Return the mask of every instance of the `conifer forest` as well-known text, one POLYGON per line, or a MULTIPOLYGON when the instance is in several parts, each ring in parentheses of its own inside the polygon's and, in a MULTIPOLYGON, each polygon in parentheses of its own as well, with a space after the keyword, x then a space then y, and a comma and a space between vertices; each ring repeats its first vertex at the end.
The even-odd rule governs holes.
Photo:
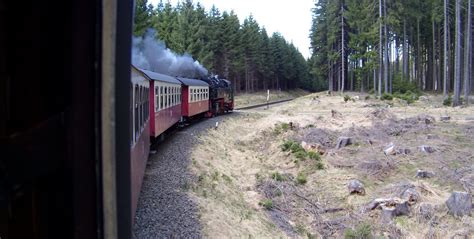
POLYGON ((296 47, 279 33, 269 33, 250 15, 241 23, 235 12, 220 11, 216 6, 206 10, 198 1, 187 0, 180 2, 175 6, 166 1, 160 1, 156 7, 143 0, 137 0, 135 7, 135 17, 134 32, 135 37, 143 37, 150 28, 156 32, 157 39, 163 41, 166 47, 179 54, 188 54, 208 69, 210 73, 217 74, 232 81, 236 92, 251 92, 269 89, 286 89, 300 88, 312 91, 358 91, 374 93, 379 96, 386 94, 417 94, 423 91, 439 92, 447 98, 452 96, 453 105, 459 105, 472 91, 473 86, 472 71, 473 50, 472 43, 472 0, 434 0, 422 1, 400 0, 316 0, 312 12, 312 27, 307 31, 311 42, 310 47, 312 55, 306 60, 296 47))

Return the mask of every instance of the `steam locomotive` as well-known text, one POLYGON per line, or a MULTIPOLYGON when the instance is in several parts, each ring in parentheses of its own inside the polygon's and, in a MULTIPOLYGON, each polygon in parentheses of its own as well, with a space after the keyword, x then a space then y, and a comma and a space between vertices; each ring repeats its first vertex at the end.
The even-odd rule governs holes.
POLYGON ((132 137, 130 142, 131 150, 131 163, 132 207, 132 217, 135 213, 149 151, 150 140, 152 141, 163 136, 166 131, 179 124, 182 124, 191 119, 199 117, 212 117, 216 115, 225 113, 233 110, 233 90, 230 81, 214 76, 203 79, 191 79, 180 77, 174 77, 142 69, 132 65, 131 70, 131 86, 130 92, 132 97, 129 105, 129 109, 131 121, 130 130, 132 137))

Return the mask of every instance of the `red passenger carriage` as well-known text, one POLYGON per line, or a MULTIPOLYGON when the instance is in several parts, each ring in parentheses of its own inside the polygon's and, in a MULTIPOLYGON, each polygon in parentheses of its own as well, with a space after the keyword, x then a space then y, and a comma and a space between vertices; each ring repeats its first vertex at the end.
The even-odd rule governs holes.
POLYGON ((181 82, 170 76, 145 70, 140 70, 150 81, 150 89, 152 89, 149 95, 150 107, 150 112, 152 112, 150 120, 150 136, 153 138, 160 136, 160 135, 179 121, 181 117, 181 82))
POLYGON ((131 185, 132 193, 131 197, 132 203, 132 218, 134 217, 143 178, 149 153, 150 139, 150 118, 149 111, 150 107, 149 100, 149 95, 150 83, 142 72, 136 68, 132 66, 131 75, 131 101, 129 106, 131 121, 130 132, 132 137, 130 142, 131 148, 131 159, 130 163, 131 179, 131 185))
POLYGON ((182 83, 182 117, 190 117, 198 115, 209 111, 209 84, 203 81, 178 77, 177 79, 182 83))

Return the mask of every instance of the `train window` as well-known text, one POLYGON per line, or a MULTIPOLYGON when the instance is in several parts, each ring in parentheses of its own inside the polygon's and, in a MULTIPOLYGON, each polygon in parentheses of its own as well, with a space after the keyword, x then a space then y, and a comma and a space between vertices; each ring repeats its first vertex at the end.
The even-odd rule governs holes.
POLYGON ((131 86, 130 89, 130 94, 132 102, 129 107, 130 118, 131 124, 129 128, 130 130, 130 143, 132 147, 134 143, 134 136, 133 138, 134 133, 133 120, 133 98, 133 86, 131 86))
POLYGON ((155 112, 157 112, 159 108, 158 109, 159 105, 158 91, 158 87, 155 87, 155 92, 154 90, 155 96, 154 100, 155 108, 155 112))
POLYGON ((175 96, 176 94, 175 87, 172 87, 173 91, 172 99, 173 105, 173 107, 176 103, 176 99, 175 96))
POLYGON ((135 116, 134 123, 135 133, 134 137, 135 141, 136 142, 138 134, 139 129, 138 124, 139 124, 138 117, 138 98, 139 92, 138 85, 135 85, 135 89, 134 102, 134 110, 135 116))
POLYGON ((160 91, 160 98, 159 96, 160 101, 159 105, 160 103, 160 108, 159 108, 160 110, 163 109, 163 88, 162 86, 158 87, 160 88, 159 93, 160 91))
POLYGON ((165 100, 165 108, 168 108, 169 106, 169 87, 165 87, 165 93, 166 91, 165 96, 166 99, 165 100))
POLYGON ((140 101, 139 105, 140 117, 140 131, 142 130, 143 122, 143 88, 141 85, 139 88, 140 99, 138 100, 140 101))

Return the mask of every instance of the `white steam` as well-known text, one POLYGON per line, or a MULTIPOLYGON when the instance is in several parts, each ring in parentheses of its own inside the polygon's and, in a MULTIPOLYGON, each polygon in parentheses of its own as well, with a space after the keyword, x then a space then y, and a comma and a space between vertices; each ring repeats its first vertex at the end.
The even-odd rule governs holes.
POLYGON ((206 77, 209 71, 197 61, 196 61, 188 54, 178 55, 167 48, 163 42, 156 39, 154 31, 148 30, 144 37, 134 37, 132 44, 132 64, 140 68, 172 76, 177 76, 191 78, 195 78, 206 77))

